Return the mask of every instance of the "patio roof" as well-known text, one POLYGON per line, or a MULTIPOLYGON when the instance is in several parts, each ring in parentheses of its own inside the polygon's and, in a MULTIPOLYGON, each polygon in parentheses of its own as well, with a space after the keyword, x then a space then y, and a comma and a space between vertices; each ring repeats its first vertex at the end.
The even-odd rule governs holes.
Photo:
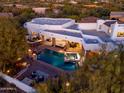
POLYGON ((82 38, 82 37, 81 33, 73 32, 62 30, 45 30, 45 31, 54 33, 58 34, 71 36, 75 37, 82 38))

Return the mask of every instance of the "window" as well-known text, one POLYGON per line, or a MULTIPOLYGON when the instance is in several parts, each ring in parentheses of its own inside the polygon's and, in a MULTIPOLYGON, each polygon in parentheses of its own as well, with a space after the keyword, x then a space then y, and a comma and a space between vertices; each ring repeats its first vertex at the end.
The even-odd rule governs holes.
POLYGON ((117 35, 117 37, 124 37, 124 32, 118 32, 117 35))

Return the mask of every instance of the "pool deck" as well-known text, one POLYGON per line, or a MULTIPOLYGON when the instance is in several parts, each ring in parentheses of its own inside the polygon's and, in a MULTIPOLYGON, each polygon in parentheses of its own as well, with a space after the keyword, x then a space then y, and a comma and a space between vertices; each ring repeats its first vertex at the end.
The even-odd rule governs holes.
MULTIPOLYGON (((24 73, 18 74, 16 75, 15 78, 21 80, 25 78, 26 77, 31 77, 32 72, 39 70, 43 72, 44 72, 50 76, 48 77, 54 77, 54 76, 63 74, 68 73, 69 74, 74 72, 72 71, 66 71, 51 65, 47 63, 42 61, 34 60, 33 59, 29 57, 25 57, 26 62, 28 62, 30 64, 27 68, 22 71, 24 73)), ((35 53, 37 54, 40 53, 45 49, 49 49, 57 52, 63 53, 68 52, 73 52, 71 51, 65 51, 63 48, 50 46, 46 45, 39 45, 31 48, 34 54, 35 53)))
POLYGON ((71 72, 65 71, 56 67, 53 66, 42 61, 39 61, 30 59, 26 59, 26 61, 30 62, 30 67, 29 65, 26 71, 20 75, 15 76, 15 78, 21 80, 26 77, 30 77, 32 73, 33 72, 39 70, 43 72, 44 72, 50 76, 48 77, 54 77, 54 76, 63 74, 68 73, 73 73, 71 72))

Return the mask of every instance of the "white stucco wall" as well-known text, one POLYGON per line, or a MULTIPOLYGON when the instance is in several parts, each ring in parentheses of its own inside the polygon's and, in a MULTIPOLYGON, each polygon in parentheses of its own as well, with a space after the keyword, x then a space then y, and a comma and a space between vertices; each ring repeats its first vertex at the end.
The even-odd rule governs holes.
POLYGON ((64 24, 61 26, 64 28, 68 27, 74 24, 75 24, 75 20, 71 20, 71 21, 64 24))
POLYGON ((31 22, 27 22, 25 25, 25 26, 27 29, 29 34, 32 34, 30 33, 34 32, 38 33, 38 29, 40 28, 40 25, 29 23, 31 22))
POLYGON ((91 39, 95 39, 99 41, 101 43, 92 44, 94 43, 85 43, 84 39, 83 41, 82 39, 83 42, 82 43, 85 50, 90 50, 95 52, 100 50, 100 48, 99 44, 102 43, 103 43, 98 37, 89 35, 83 35, 84 38, 91 39))
POLYGON ((100 43, 104 43, 103 42, 101 39, 98 39, 100 38, 96 36, 86 35, 83 34, 83 37, 86 38, 91 39, 95 39, 99 41, 100 43))
MULTIPOLYGON (((105 24, 104 26, 104 22, 108 21, 110 20, 97 20, 97 23, 77 23, 76 24, 78 24, 78 28, 81 29, 79 30, 69 29, 67 29, 65 28, 74 24, 76 23, 75 22, 76 21, 73 20, 69 21, 69 22, 62 25, 44 25, 36 24, 31 22, 27 22, 26 25, 27 30, 28 28, 29 33, 34 32, 38 33, 47 37, 48 37, 52 38, 51 37, 67 40, 74 42, 76 42, 82 44, 85 50, 88 50, 95 51, 100 49, 99 43, 100 44, 104 43, 99 37, 90 35, 84 35, 80 30, 91 30, 103 31, 107 33, 109 32, 107 31, 111 28, 109 26, 108 28, 105 24), (82 38, 78 37, 76 37, 65 35, 55 33, 44 31, 45 30, 61 30, 74 32, 81 33, 82 37, 82 38), (90 43, 85 43, 84 39, 83 38, 83 37, 85 38, 92 39, 96 39, 100 42, 96 44, 91 43, 89 44, 90 43)), ((117 24, 115 24, 111 26, 112 32, 110 35, 111 37, 111 39, 116 40, 124 40, 124 37, 117 37, 117 35, 118 31, 123 32, 124 32, 124 24, 120 26, 120 25, 116 23, 117 24)), ((109 44, 109 46, 107 47, 109 47, 113 44, 109 44)))
POLYGON ((50 32, 42 31, 41 31, 40 35, 43 35, 47 37, 51 37, 52 39, 52 37, 61 39, 68 40, 73 42, 82 43, 82 38, 75 37, 66 35, 58 34, 50 32))
POLYGON ((124 34, 124 24, 120 24, 116 23, 114 27, 113 32, 111 36, 111 39, 116 40, 120 40, 118 41, 123 40, 124 40, 124 37, 117 37, 118 32, 123 32, 124 34))
POLYGON ((73 20, 71 21, 66 23, 62 25, 50 25, 44 24, 46 25, 37 24, 30 22, 25 23, 25 27, 29 29, 27 30, 35 29, 35 30, 40 28, 41 29, 46 30, 44 29, 51 30, 60 30, 70 26, 74 24, 76 22, 73 20))
POLYGON ((85 47, 86 50, 94 51, 95 52, 100 50, 100 48, 99 44, 87 44, 85 45, 86 49, 85 47))
POLYGON ((109 28, 109 27, 103 24, 101 26, 101 31, 102 31, 108 34, 109 28))
POLYGON ((96 29, 97 25, 97 23, 79 23, 78 26, 79 24, 79 29, 84 30, 91 30, 96 29))
POLYGON ((102 29, 101 28, 104 22, 105 22, 105 20, 97 20, 97 26, 96 29, 97 29, 97 31, 102 31, 102 29), (101 27, 100 26, 101 26, 101 27))

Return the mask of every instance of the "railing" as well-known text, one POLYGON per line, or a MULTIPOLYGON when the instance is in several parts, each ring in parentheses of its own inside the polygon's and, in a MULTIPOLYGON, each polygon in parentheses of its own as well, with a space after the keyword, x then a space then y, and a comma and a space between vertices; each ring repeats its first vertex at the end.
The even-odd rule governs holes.
POLYGON ((18 78, 19 77, 28 70, 29 65, 28 64, 27 68, 26 68, 22 70, 14 76, 14 78, 18 78))
POLYGON ((33 88, 23 83, 18 80, 11 77, 7 75, 2 73, 3 72, 0 72, 0 76, 9 83, 14 85, 21 90, 27 93, 36 93, 36 90, 33 88))

